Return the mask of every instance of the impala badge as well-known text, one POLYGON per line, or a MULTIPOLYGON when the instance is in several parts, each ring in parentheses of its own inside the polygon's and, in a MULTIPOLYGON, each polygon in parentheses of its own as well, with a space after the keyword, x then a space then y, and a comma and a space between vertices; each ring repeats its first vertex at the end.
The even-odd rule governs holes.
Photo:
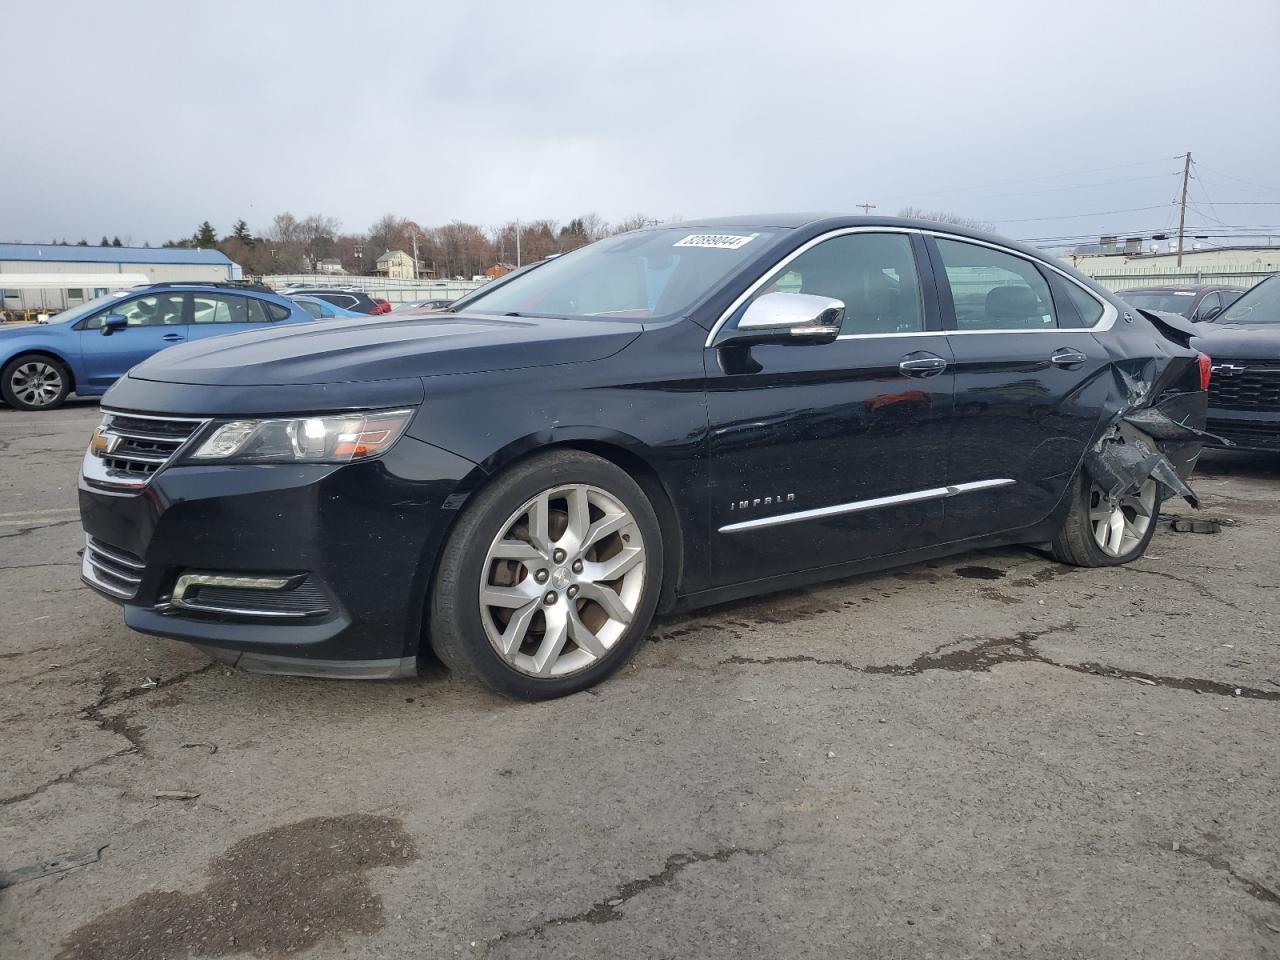
POLYGON ((771 506, 784 503, 790 503, 795 501, 795 493, 787 493, 751 499, 746 499, 730 502, 729 510, 733 512, 765 506, 771 506))

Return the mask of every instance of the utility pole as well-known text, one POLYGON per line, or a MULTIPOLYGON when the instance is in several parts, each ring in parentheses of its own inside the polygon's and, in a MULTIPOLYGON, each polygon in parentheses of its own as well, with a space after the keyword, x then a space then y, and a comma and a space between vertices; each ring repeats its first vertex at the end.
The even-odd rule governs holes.
POLYGON ((1184 248, 1185 219, 1191 154, 1189 150, 1185 155, 1182 183, 1176 265, 1181 268, 1184 248))
POLYGON ((515 221, 515 237, 517 268, 521 267, 521 253, 520 222, 517 218, 515 221))
POLYGON ((876 205, 868 202, 865 202, 861 204, 855 204, 855 206, 859 207, 864 210, 864 215, 868 215, 870 210, 876 208, 876 205))
POLYGON ((416 230, 412 235, 413 276, 416 282, 419 278, 418 255, 418 249, 417 242, 418 238, 416 230))

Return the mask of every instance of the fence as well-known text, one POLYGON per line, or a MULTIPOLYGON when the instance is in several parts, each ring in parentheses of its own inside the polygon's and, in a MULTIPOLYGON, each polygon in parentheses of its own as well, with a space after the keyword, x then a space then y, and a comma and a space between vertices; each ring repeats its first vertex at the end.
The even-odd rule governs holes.
POLYGON ((292 286, 323 287, 352 287, 397 304, 429 299, 456 299, 481 286, 484 281, 464 280, 399 280, 377 277, 322 274, 302 274, 298 275, 270 275, 260 278, 263 283, 277 290, 292 286))
POLYGON ((1228 264, 1214 267, 1168 267, 1085 269, 1084 272, 1104 287, 1113 291, 1134 287, 1174 284, 1221 284, 1249 288, 1272 275, 1274 271, 1252 264, 1228 264))

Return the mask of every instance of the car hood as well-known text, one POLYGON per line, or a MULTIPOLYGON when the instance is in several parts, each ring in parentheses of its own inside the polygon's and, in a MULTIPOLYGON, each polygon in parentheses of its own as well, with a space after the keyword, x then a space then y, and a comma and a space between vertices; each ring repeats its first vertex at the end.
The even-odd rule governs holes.
POLYGON ((361 319, 322 320, 206 339, 164 350, 132 369, 130 379, 180 384, 240 386, 310 385, 391 380, 543 366, 601 359, 619 351, 643 331, 638 323, 621 321, 518 318, 477 314, 438 314, 416 318, 378 316, 361 319))
POLYGON ((1267 359, 1274 360, 1280 359, 1280 323, 1240 324, 1201 323, 1196 326, 1196 337, 1192 342, 1193 347, 1206 353, 1213 359, 1219 358, 1267 359))

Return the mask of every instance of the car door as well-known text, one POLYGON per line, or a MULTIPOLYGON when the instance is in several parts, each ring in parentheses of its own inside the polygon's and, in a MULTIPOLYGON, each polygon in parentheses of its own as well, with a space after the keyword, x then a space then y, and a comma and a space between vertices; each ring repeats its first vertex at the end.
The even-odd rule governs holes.
POLYGON ((262 328, 270 321, 264 303, 256 298, 233 294, 200 292, 191 294, 192 310, 188 338, 192 340, 262 328))
POLYGON ((928 241, 936 272, 942 312, 955 365, 954 426, 946 479, 952 485, 984 481, 988 486, 946 501, 945 539, 953 540, 1019 528, 1043 519, 1060 500, 1100 422, 1109 385, 1100 377, 1108 368, 1108 357, 1087 328, 1103 316, 1104 304, 1072 279, 1023 254, 980 241, 939 236, 928 241))
POLYGON ((131 368, 161 350, 186 341, 186 326, 184 320, 185 294, 174 292, 149 294, 117 302, 87 319, 80 328, 81 348, 84 369, 90 385, 100 387, 110 386, 131 368), (104 335, 103 322, 107 315, 121 314, 126 320, 126 326, 104 335))
POLYGON ((756 580, 907 550, 934 542, 940 535, 952 393, 950 357, 921 239, 911 232, 853 228, 815 239, 787 257, 736 301, 725 323, 736 324, 754 298, 776 291, 836 297, 846 305, 840 338, 828 344, 721 347, 706 347, 710 436, 712 579, 718 585, 756 580))

